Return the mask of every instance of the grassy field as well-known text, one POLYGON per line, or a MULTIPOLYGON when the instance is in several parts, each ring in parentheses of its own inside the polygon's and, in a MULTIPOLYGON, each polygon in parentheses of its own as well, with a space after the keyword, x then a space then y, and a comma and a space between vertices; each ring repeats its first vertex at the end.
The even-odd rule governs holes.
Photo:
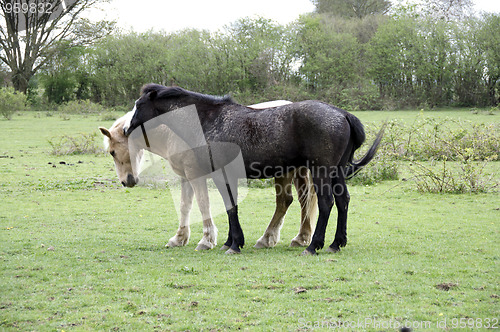
MULTIPOLYGON (((118 184, 111 157, 101 154, 54 156, 49 142, 63 135, 97 132, 97 126, 110 126, 113 121, 97 116, 47 116, 43 113, 23 113, 8 121, 0 119, 0 330, 43 331, 143 330, 190 331, 205 330, 294 331, 343 327, 347 330, 394 331, 405 325, 418 330, 449 330, 462 327, 474 330, 500 326, 500 249, 499 245, 500 201, 497 193, 479 194, 422 194, 408 181, 388 181, 372 186, 350 186, 351 200, 348 222, 348 245, 338 254, 328 254, 321 251, 314 257, 299 256, 303 249, 287 246, 298 230, 300 212, 296 201, 288 212, 279 243, 275 248, 258 250, 251 247, 263 232, 274 210, 273 189, 251 189, 240 207, 240 220, 247 239, 243 254, 229 256, 218 250, 197 253, 194 249, 202 235, 201 222, 193 219, 191 241, 187 247, 166 249, 164 245, 177 229, 177 217, 168 191, 143 187, 124 189, 118 184)), ((425 116, 463 118, 479 123, 498 122, 498 115, 452 110, 435 112, 424 112, 425 116)), ((412 122, 419 112, 363 112, 355 114, 368 124, 396 118, 412 122)), ((225 241, 227 218, 220 214, 215 220, 219 230, 219 245, 225 241)), ((327 234, 328 244, 333 240, 335 222, 330 222, 327 234)), ((491 165, 498 174, 498 162, 491 165)))

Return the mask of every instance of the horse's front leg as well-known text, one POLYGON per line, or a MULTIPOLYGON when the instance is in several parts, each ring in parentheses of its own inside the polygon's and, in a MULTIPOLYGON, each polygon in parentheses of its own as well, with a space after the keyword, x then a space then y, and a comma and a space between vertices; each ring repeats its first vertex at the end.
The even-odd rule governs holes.
POLYGON ((217 242, 217 229, 212 219, 210 208, 209 198, 207 185, 206 178, 199 178, 190 182, 195 194, 198 205, 202 216, 203 222, 203 237, 196 247, 196 250, 205 250, 212 249, 216 246, 217 242))
POLYGON ((244 235, 241 226, 239 222, 237 205, 227 211, 231 230, 232 245, 226 252, 226 254, 237 254, 241 253, 240 248, 243 248, 244 244, 244 235))
POLYGON ((229 229, 228 240, 221 249, 225 248, 229 245, 229 249, 227 249, 226 254, 235 254, 241 252, 240 248, 244 247, 244 235, 238 218, 237 199, 238 195, 237 190, 238 179, 235 177, 229 177, 225 171, 221 168, 221 173, 215 175, 213 179, 223 199, 229 219, 229 229))
POLYGON ((167 243, 166 247, 171 247, 184 246, 188 244, 190 235, 189 216, 192 206, 193 198, 194 194, 193 189, 191 185, 186 179, 182 179, 181 186, 181 196, 180 211, 181 215, 179 225, 176 235, 171 238, 167 243))

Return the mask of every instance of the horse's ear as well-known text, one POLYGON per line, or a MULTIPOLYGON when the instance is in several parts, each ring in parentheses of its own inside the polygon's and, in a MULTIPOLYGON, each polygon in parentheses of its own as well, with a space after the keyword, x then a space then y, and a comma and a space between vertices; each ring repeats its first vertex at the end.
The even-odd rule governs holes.
POLYGON ((108 129, 107 129, 103 127, 99 127, 99 129, 104 136, 106 136, 111 139, 111 134, 108 129))
POLYGON ((157 95, 157 91, 155 90, 154 90, 150 92, 148 96, 151 101, 154 101, 152 100, 156 99, 157 95))

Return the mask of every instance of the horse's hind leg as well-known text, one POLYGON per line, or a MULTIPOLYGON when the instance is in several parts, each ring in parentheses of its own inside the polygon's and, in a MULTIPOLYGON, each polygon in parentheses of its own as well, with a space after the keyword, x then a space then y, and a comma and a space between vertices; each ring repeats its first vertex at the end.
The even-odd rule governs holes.
POLYGON ((311 241, 312 231, 312 222, 316 215, 317 209, 317 199, 312 182, 312 178, 308 169, 309 168, 301 167, 295 171, 293 180, 297 191, 299 200, 301 207, 301 222, 299 232, 295 238, 291 242, 290 247, 308 246, 311 241))
POLYGON ((327 177, 313 177, 316 193, 318 200, 319 215, 315 230, 310 245, 303 251, 302 255, 315 255, 317 249, 323 248, 324 244, 325 234, 329 218, 334 202, 331 179, 327 177))
POLYGON ((339 176, 334 177, 332 181, 333 187, 333 191, 338 213, 337 226, 335 237, 333 242, 326 251, 331 252, 336 252, 340 251, 340 248, 346 246, 347 242, 347 219, 348 207, 350 198, 345 181, 343 176, 340 171, 339 176))
POLYGON ((291 185, 293 176, 293 171, 284 176, 275 178, 276 204, 276 208, 273 216, 264 234, 259 238, 254 246, 256 248, 263 248, 274 247, 280 239, 280 230, 283 224, 286 212, 293 200, 291 185))
POLYGON ((165 247, 171 247, 184 246, 188 244, 190 235, 189 216, 192 207, 193 197, 194 192, 192 186, 187 180, 183 179, 181 185, 181 196, 180 211, 181 215, 180 220, 179 227, 175 236, 170 239, 165 247))
POLYGON ((203 236, 196 248, 196 250, 203 250, 212 249, 216 246, 217 242, 217 229, 211 217, 207 184, 205 178, 200 178, 190 182, 195 194, 198 205, 202 216, 203 222, 203 236))

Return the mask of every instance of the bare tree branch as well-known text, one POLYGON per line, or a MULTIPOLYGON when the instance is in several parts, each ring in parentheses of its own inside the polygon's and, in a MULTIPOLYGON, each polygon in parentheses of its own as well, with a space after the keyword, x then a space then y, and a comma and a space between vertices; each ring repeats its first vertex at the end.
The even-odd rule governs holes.
MULTIPOLYGON (((47 62, 47 58, 57 42, 69 39, 79 43, 91 42, 105 35, 100 31, 94 31, 96 34, 95 38, 79 37, 82 24, 78 24, 84 11, 108 0, 0 0, 0 60, 8 66, 13 74, 12 79, 14 86, 17 90, 25 92, 30 78, 47 62)), ((111 32, 114 25, 110 23, 105 26, 104 33, 111 32)))

